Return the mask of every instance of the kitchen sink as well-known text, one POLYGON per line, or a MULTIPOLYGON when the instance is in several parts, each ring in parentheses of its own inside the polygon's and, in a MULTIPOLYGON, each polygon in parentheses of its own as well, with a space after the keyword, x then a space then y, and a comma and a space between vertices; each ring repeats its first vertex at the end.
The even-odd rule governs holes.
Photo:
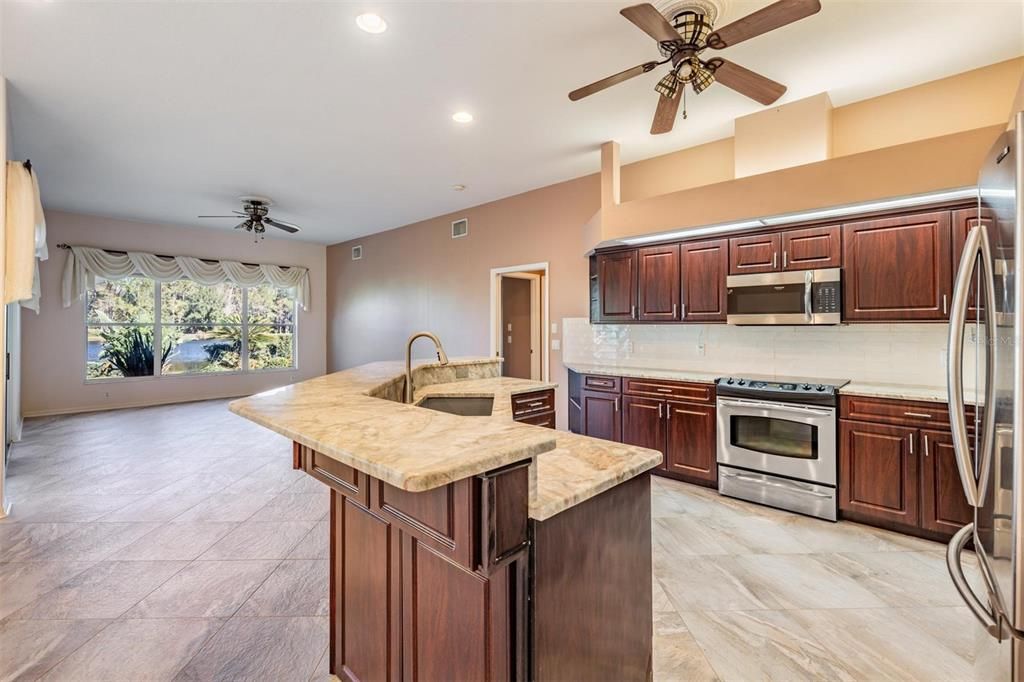
POLYGON ((461 416, 491 416, 493 406, 493 397, 429 397, 418 403, 419 407, 461 416))

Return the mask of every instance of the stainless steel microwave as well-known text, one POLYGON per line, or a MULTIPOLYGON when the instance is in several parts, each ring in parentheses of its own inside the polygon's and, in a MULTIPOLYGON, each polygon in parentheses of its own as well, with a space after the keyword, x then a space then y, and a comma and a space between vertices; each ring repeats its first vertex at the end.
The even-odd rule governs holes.
POLYGON ((727 323, 735 325, 835 325, 841 322, 841 268, 821 269, 738 275, 727 276, 727 323))

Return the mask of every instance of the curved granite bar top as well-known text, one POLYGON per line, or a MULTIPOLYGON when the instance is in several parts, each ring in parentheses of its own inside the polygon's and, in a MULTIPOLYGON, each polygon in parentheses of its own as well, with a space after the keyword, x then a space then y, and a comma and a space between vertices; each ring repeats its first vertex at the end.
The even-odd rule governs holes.
POLYGON ((436 363, 421 363, 413 371, 417 402, 429 396, 494 396, 494 407, 490 417, 457 416, 400 403, 404 381, 404 365, 400 362, 376 362, 232 401, 229 410, 317 451, 404 490, 423 491, 525 459, 536 458, 531 470, 530 517, 541 521, 656 466, 662 460, 659 452, 519 423, 512 421, 511 395, 552 388, 557 384, 496 377, 494 358, 462 358, 443 367, 436 363))

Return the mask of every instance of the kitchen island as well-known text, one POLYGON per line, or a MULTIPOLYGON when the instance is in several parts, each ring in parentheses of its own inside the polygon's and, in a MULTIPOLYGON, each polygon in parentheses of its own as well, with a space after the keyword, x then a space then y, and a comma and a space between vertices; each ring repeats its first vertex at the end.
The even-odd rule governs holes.
POLYGON ((231 402, 230 410, 294 440, 293 464, 331 488, 330 669, 343 680, 650 679, 652 642, 650 470, 662 460, 659 452, 515 422, 513 407, 517 395, 554 388, 554 384, 501 378, 499 361, 487 358, 454 360, 447 365, 423 364, 413 370, 414 405, 401 404, 405 368, 398 362, 373 363, 231 402), (466 398, 493 399, 480 416, 462 416, 416 406, 466 398))

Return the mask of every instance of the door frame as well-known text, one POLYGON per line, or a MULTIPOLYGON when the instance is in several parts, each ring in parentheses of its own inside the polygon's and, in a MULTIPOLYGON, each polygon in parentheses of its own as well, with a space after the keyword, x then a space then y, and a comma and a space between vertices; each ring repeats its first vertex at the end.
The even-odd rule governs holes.
POLYGON ((550 374, 550 359, 549 355, 550 331, 549 286, 550 279, 549 262, 536 263, 496 268, 490 269, 490 337, 489 350, 492 357, 501 357, 503 336, 501 314, 501 277, 513 277, 531 280, 531 314, 534 320, 539 318, 539 334, 534 330, 534 343, 539 342, 541 353, 535 353, 532 362, 533 367, 539 362, 540 381, 548 381, 550 374))

